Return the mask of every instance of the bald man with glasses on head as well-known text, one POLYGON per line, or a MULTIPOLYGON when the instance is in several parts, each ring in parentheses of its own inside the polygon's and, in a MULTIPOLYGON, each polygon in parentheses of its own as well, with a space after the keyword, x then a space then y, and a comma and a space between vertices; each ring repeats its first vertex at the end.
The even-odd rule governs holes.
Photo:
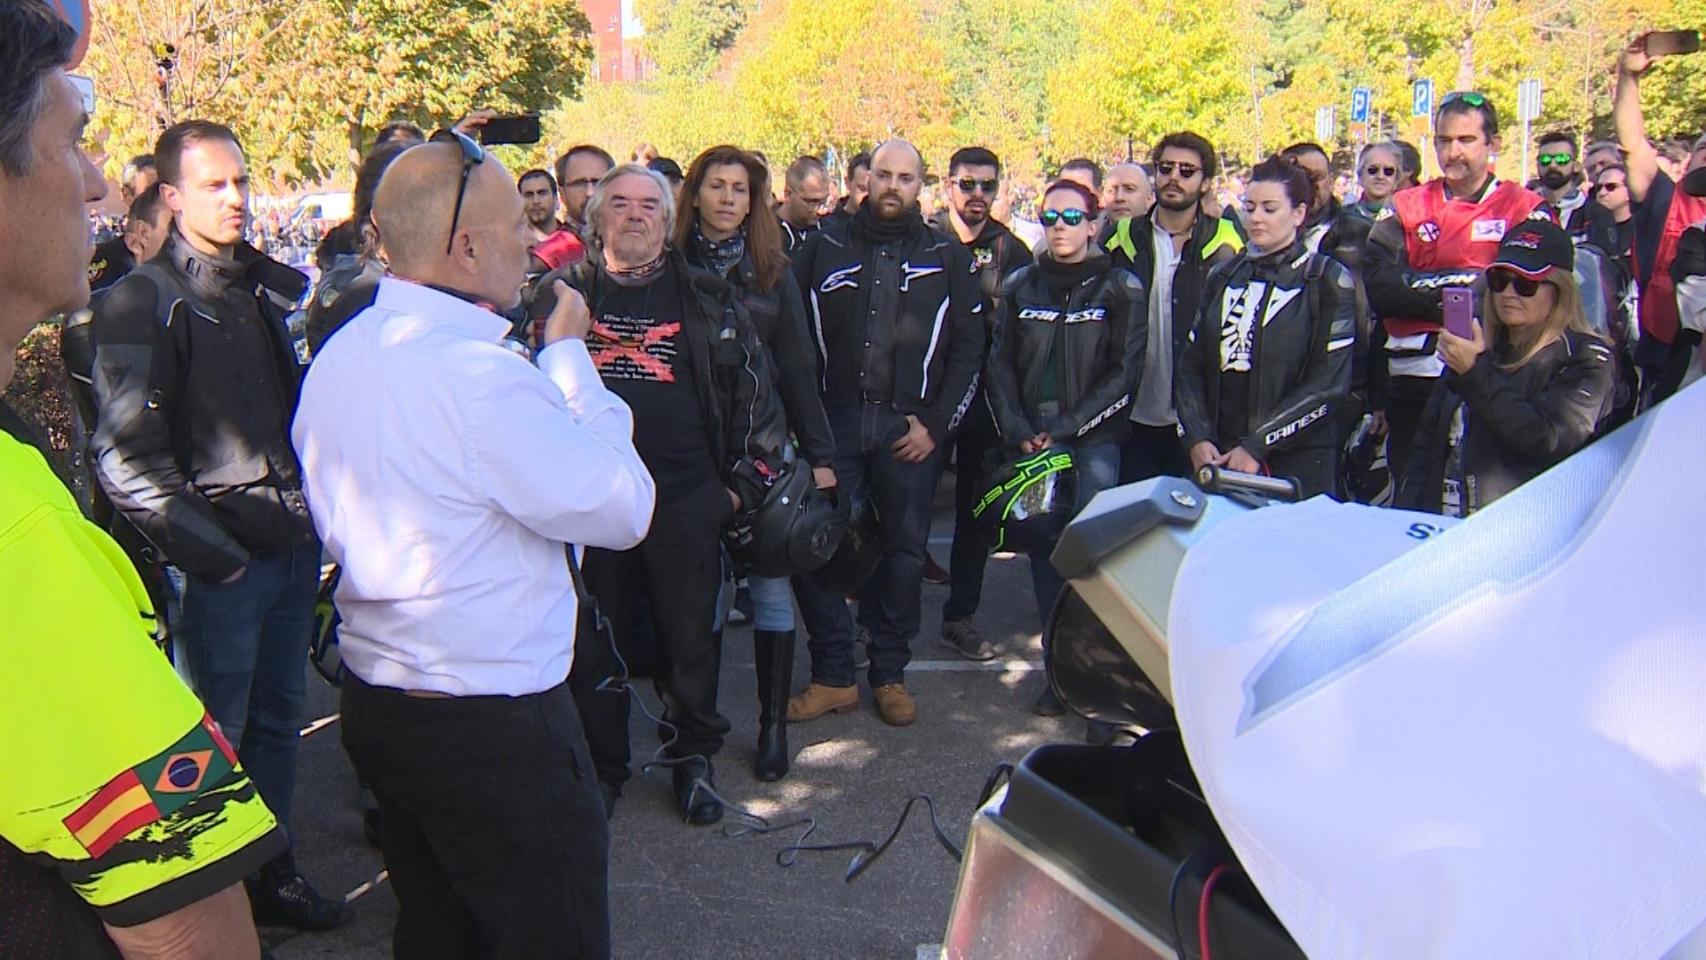
POLYGON ((515 183, 500 163, 463 135, 443 134, 397 158, 377 188, 373 215, 391 273, 351 306, 315 356, 293 432, 315 525, 344 572, 338 590, 340 645, 347 673, 342 692, 343 745, 377 797, 382 814, 381 844, 400 907, 393 943, 397 956, 609 955, 608 830, 575 700, 565 679, 575 658, 599 638, 582 624, 578 585, 564 544, 624 549, 646 536, 656 490, 632 443, 632 413, 602 384, 584 343, 591 321, 583 300, 559 282, 536 367, 502 345, 527 267, 531 233, 515 183))

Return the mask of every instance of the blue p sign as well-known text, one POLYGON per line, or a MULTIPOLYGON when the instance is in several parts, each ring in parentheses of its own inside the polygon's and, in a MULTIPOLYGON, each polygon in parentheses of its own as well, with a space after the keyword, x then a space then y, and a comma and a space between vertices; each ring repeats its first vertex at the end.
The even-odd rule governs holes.
POLYGON ((1368 122, 1370 110, 1371 90, 1365 87, 1354 88, 1351 104, 1351 122, 1356 123, 1364 123, 1368 122))
POLYGON ((1414 82, 1412 92, 1412 116, 1431 116, 1434 108, 1434 87, 1432 79, 1422 79, 1414 82))

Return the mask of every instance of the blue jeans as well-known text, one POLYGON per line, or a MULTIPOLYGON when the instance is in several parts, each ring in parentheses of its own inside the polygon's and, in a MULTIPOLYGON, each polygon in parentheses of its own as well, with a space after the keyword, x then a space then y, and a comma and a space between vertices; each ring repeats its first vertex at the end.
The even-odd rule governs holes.
MULTIPOLYGON (((1077 475, 1078 492, 1075 513, 1082 510, 1097 493, 1118 485, 1121 462, 1121 449, 1117 444, 1105 443, 1072 448, 1077 475)), ((1064 580, 1048 560, 1055 544, 1050 543, 1047 550, 1030 554, 1030 561, 1033 585, 1040 619, 1045 632, 1055 603, 1065 586, 1064 580)))
MULTIPOLYGON (((827 409, 837 448, 834 467, 839 485, 852 497, 871 496, 881 520, 882 558, 875 572, 860 591, 860 621, 871 633, 869 681, 873 687, 901 682, 921 620, 922 580, 932 501, 943 454, 940 446, 921 463, 903 463, 894 457, 889 447, 907 433, 907 421, 892 405, 866 402, 827 409)), ((806 576, 793 581, 807 631, 813 680, 824 685, 843 687, 854 685, 853 620, 843 597, 821 590, 806 576)))
POLYGON ((748 576, 748 587, 753 606, 753 629, 771 632, 787 632, 795 629, 794 597, 791 579, 787 577, 770 577, 748 576))
POLYGON ((307 656, 320 568, 320 544, 314 543, 252 557, 241 579, 229 584, 211 583, 192 576, 185 576, 181 625, 174 637, 175 661, 181 674, 237 749, 240 761, 280 823, 288 827, 296 773, 296 755, 305 711, 307 656))

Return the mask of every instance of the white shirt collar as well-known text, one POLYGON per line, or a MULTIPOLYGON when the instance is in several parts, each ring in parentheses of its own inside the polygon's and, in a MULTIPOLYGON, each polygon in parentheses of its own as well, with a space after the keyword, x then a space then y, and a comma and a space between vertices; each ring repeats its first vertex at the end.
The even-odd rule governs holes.
POLYGON ((393 276, 386 276, 381 280, 374 303, 377 308, 430 318, 467 336, 495 343, 501 341, 511 328, 510 322, 485 308, 420 283, 393 276))

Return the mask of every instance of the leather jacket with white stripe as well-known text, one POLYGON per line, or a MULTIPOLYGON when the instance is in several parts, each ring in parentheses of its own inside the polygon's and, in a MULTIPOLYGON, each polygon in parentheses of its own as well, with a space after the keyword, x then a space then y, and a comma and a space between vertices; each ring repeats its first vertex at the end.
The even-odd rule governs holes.
POLYGON ((1246 434, 1237 444, 1261 462, 1289 448, 1331 447, 1338 442, 1334 417, 1349 392, 1356 335, 1354 281, 1348 270, 1334 259, 1308 252, 1299 240, 1287 250, 1267 256, 1247 250, 1213 272, 1207 280, 1188 348, 1180 357, 1175 377, 1175 401, 1187 449, 1198 442, 1228 440, 1218 437, 1222 333, 1238 309, 1255 311, 1246 434))
POLYGON ((975 395, 984 349, 983 297, 969 252, 963 245, 918 221, 915 228, 887 244, 863 239, 851 220, 825 220, 793 255, 792 265, 806 301, 808 327, 825 371, 826 407, 846 400, 835 387, 875 377, 881 385, 866 392, 865 400, 892 404, 898 413, 915 415, 939 445, 958 427, 975 395))

